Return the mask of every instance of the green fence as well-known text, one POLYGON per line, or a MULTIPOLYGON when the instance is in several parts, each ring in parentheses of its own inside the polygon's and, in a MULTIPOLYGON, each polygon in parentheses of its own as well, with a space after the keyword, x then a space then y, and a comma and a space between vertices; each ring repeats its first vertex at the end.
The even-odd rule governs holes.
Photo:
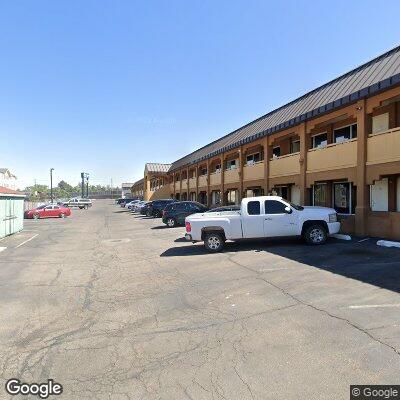
POLYGON ((7 195, 5 196, 0 196, 0 238, 13 234, 22 230, 23 229, 24 207, 24 196, 17 196, 7 195))

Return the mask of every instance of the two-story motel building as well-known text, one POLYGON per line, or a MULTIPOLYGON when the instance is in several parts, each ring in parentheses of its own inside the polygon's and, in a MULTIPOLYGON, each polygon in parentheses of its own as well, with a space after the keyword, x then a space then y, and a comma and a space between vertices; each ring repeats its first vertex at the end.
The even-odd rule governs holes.
POLYGON ((170 198, 195 200, 211 206, 240 203, 241 198, 273 193, 299 204, 334 207, 339 214, 344 232, 400 239, 400 46, 390 51, 242 127, 186 156, 170 164, 146 164, 144 180, 132 186, 133 195, 142 191, 145 199, 170 198))

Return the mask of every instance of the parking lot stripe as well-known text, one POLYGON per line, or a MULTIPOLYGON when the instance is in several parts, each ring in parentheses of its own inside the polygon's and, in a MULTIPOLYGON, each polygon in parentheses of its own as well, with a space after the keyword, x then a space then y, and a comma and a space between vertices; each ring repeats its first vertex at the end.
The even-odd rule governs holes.
POLYGON ((7 247, 0 247, 0 252, 1 252, 7 249, 7 247))
POLYGON ((348 307, 351 309, 356 309, 373 308, 381 308, 396 307, 400 307, 400 303, 396 303, 392 304, 387 304, 363 305, 354 305, 348 307))
POLYGON ((23 242, 16 246, 15 248, 18 248, 23 245, 30 241, 39 235, 40 234, 35 234, 35 235, 23 242))

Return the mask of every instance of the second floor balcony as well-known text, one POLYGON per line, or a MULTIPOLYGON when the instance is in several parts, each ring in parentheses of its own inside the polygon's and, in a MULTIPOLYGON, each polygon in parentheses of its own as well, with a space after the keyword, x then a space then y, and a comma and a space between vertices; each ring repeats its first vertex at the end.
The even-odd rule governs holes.
POLYGON ((290 154, 271 159, 269 165, 269 177, 273 178, 276 177, 295 175, 300 173, 300 163, 299 165, 300 153, 294 153, 290 154))
POLYGON ((307 154, 307 172, 314 172, 327 171, 337 169, 353 167, 357 166, 357 138, 343 142, 330 144, 324 147, 311 149, 307 154))
POLYGON ((195 189, 196 187, 196 177, 193 177, 189 179, 189 188, 191 189, 195 189))
POLYGON ((232 168, 234 169, 228 169, 224 171, 224 183, 234 183, 239 182, 239 173, 237 168, 232 168))
POLYGON ((367 165, 376 164, 400 161, 400 127, 399 127, 382 132, 373 134, 368 137, 367 142, 367 165))
POLYGON ((264 163, 265 162, 262 161, 251 164, 246 164, 243 168, 243 179, 244 181, 255 180, 264 179, 264 163))
POLYGON ((199 187, 207 187, 207 175, 201 175, 200 177, 199 175, 198 183, 199 187))
POLYGON ((210 173, 210 185, 220 185, 221 183, 221 172, 212 172, 214 173, 210 173))

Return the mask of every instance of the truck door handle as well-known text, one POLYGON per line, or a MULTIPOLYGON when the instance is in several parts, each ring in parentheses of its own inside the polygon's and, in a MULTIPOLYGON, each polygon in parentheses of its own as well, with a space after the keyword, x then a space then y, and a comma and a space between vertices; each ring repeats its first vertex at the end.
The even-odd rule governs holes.
POLYGON ((265 218, 265 220, 269 220, 272 221, 272 218, 265 218))

